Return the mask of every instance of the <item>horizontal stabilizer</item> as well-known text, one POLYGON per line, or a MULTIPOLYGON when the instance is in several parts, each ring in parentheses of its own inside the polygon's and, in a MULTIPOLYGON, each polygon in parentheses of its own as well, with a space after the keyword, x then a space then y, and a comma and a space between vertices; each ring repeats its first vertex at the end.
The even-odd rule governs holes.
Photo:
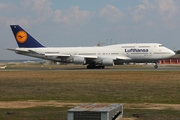
POLYGON ((13 49, 7 48, 7 50, 8 50, 20 53, 27 53, 38 54, 38 53, 32 50, 22 49, 16 48, 18 49, 13 49))
POLYGON ((8 50, 18 52, 30 52, 28 50, 24 50, 20 49, 22 50, 14 49, 8 48, 5 50, 8 50))

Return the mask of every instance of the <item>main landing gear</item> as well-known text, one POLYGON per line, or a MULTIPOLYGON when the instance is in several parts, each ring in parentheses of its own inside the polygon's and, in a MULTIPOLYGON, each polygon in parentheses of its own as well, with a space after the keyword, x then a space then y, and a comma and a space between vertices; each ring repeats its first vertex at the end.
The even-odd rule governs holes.
POLYGON ((87 69, 104 69, 105 67, 106 66, 98 65, 99 66, 89 64, 88 66, 87 64, 87 69))
POLYGON ((155 64, 154 68, 157 69, 158 67, 158 63, 155 63, 155 64))

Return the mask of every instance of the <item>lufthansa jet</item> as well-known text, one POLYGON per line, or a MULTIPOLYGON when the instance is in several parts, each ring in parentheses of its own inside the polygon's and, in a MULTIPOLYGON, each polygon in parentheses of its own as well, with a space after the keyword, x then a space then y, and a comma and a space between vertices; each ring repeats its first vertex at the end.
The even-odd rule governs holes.
POLYGON ((104 69, 106 65, 107 66, 120 65, 124 63, 134 62, 141 63, 155 63, 154 69, 158 69, 158 65, 157 64, 159 60, 166 59, 176 54, 171 50, 161 44, 157 43, 135 43, 123 44, 119 44, 104 46, 82 47, 47 47, 43 45, 35 39, 28 33, 18 25, 10 25, 11 28, 19 48, 11 49, 7 49, 15 52, 18 54, 39 58, 56 62, 67 63, 71 63, 78 64, 87 65, 87 69, 104 69))

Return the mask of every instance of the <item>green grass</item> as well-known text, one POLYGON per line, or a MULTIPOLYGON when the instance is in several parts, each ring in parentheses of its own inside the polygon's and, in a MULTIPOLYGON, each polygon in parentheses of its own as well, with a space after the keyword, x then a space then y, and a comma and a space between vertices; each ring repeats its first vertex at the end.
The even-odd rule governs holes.
MULTIPOLYGON (((67 110, 71 108, 67 107, 34 107, 34 108, 16 109, 0 109, 0 119, 5 120, 5 119, 8 120, 67 120, 67 110)), ((123 117, 126 118, 133 118, 132 114, 138 114, 142 115, 138 118, 141 120, 178 120, 180 119, 180 115, 178 110, 169 110, 171 109, 163 110, 149 110, 143 109, 145 110, 139 109, 135 109, 137 110, 131 109, 124 109, 124 113, 123 117)))
POLYGON ((67 114, 66 110, 70 108, 62 107, 37 107, 33 108, 19 109, 0 109, 0 119, 3 120, 67 120, 67 114))
POLYGON ((140 109, 133 110, 131 109, 124 109, 124 114, 123 116, 127 118, 132 118, 133 116, 133 114, 138 114, 140 115, 139 119, 142 120, 180 120, 180 115, 178 110, 173 110, 169 109, 165 110, 150 110, 142 109, 144 110, 140 109))
POLYGON ((162 71, 150 72, 140 72, 132 71, 134 72, 112 71, 73 71, 75 72, 69 71, 23 71, 21 72, 0 72, 0 90, 1 92, 0 97, 0 101, 5 101, 28 100, 57 100, 61 101, 84 102, 106 102, 144 103, 144 102, 151 103, 180 103, 180 72, 166 72, 162 71))
MULTIPOLYGON (((32 100, 45 101, 54 100, 60 102, 95 103, 93 102, 118 103, 151 103, 174 104, 180 104, 180 71, 103 71, 99 70, 93 71, 62 71, 40 70, 38 71, 0 71, 0 101, 21 101, 32 100)), ((19 119, 25 120, 44 119, 42 120, 55 119, 66 120, 66 111, 71 107, 50 107, 39 107, 20 109, 0 109, 0 119, 14 120, 19 119), (16 114, 11 115, 7 115, 7 111, 12 111, 16 114)), ((178 110, 171 109, 159 110, 151 110, 130 109, 124 108, 124 117, 131 117, 133 113, 143 113, 144 117, 141 119, 148 119, 152 118, 156 120, 163 118, 171 118, 178 119, 180 118, 178 110)))

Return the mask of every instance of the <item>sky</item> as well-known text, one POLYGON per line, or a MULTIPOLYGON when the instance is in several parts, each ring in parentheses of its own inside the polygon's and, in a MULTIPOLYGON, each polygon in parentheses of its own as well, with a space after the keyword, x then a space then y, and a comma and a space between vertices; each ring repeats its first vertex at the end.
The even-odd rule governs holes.
POLYGON ((29 57, 18 55, 11 51, 6 50, 6 48, 16 48, 18 47, 9 25, 15 24, 19 25, 35 38, 41 43, 45 46, 52 47, 61 47, 96 46, 98 42, 104 42, 103 46, 104 45, 114 44, 131 43, 160 43, 169 48, 173 50, 180 50, 180 0, 72 0, 5 0, 1 0, 0 3, 0 60, 7 60, 30 59, 34 59, 29 57))

